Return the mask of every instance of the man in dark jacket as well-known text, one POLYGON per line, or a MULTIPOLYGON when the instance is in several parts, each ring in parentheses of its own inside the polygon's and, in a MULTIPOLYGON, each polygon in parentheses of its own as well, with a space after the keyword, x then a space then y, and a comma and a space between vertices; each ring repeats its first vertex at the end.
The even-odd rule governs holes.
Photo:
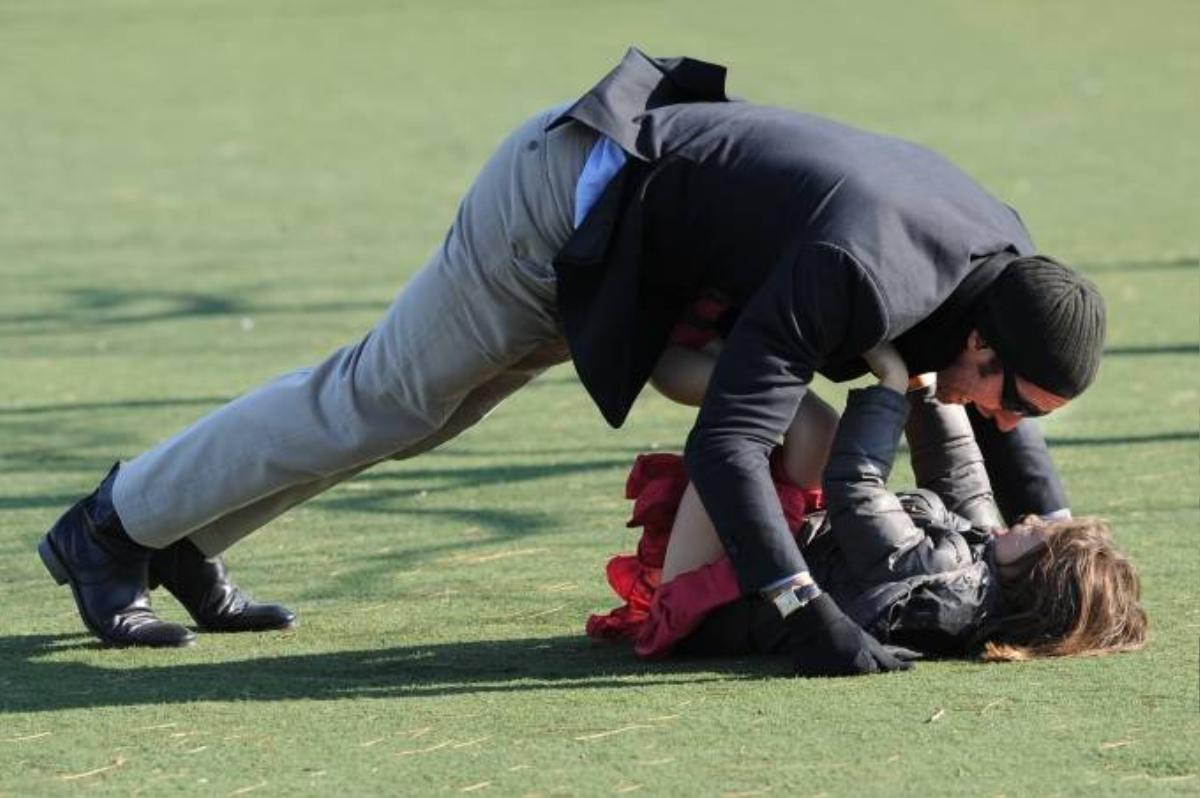
POLYGON ((616 69, 571 107, 554 109, 527 123, 502 144, 470 190, 444 243, 368 336, 314 368, 297 371, 242 397, 121 467, 50 531, 40 552, 55 577, 72 583, 84 622, 103 639, 121 643, 178 644, 190 638, 149 614, 142 564, 153 552, 186 539, 211 556, 285 510, 382 459, 413 456, 452 437, 550 364, 569 356, 606 420, 618 427, 649 376, 678 317, 700 293, 718 294, 727 306, 725 347, 687 447, 688 467, 748 593, 764 591, 822 660, 799 664, 803 673, 842 674, 897 667, 872 639, 822 599, 786 529, 767 471, 767 454, 779 443, 815 371, 840 380, 863 374, 862 352, 884 341, 894 341, 914 372, 938 371, 943 400, 973 403, 995 432, 981 441, 989 462, 1001 464, 998 492, 1006 513, 1064 511, 1067 502, 1039 432, 1025 417, 1052 411, 1082 391, 1093 378, 1103 337, 1103 306, 1092 285, 1054 261, 1037 257, 1018 216, 950 163, 922 147, 803 114, 726 100, 723 68, 689 59, 653 60, 633 49, 616 69))
POLYGON ((863 374, 862 353, 882 342, 893 342, 914 374, 937 371, 939 399, 975 405, 982 444, 1008 515, 1061 512, 1068 505, 1042 439, 1027 417, 1047 414, 1083 391, 1094 377, 1104 336, 1104 305, 1093 285, 1062 265, 1038 256, 1018 216, 957 168, 925 148, 804 114, 725 101, 720 69, 686 60, 667 67, 632 55, 564 115, 598 129, 629 152, 631 161, 557 259, 560 309, 579 375, 611 423, 619 424, 658 359, 674 319, 699 291, 717 292, 738 309, 687 447, 687 469, 747 592, 765 591, 788 615, 820 594, 792 541, 771 487, 767 454, 780 442, 815 371, 842 380, 863 374))

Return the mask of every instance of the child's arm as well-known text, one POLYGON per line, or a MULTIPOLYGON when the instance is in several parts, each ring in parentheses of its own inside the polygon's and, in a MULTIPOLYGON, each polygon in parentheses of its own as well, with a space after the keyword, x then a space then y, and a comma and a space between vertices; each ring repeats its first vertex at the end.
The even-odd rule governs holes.
POLYGON ((989 528, 1004 526, 994 499, 984 461, 965 410, 962 406, 942 404, 935 397, 934 385, 909 392, 910 413, 905 429, 911 452, 911 460, 918 487, 932 491, 940 497, 948 510, 966 518, 975 526, 989 528))
POLYGON ((850 391, 824 476, 824 489, 832 531, 853 574, 864 583, 874 584, 918 574, 933 574, 959 567, 971 559, 966 543, 957 535, 930 537, 910 520, 897 496, 886 488, 901 432, 909 415, 909 403, 904 395, 908 381, 906 367, 892 346, 886 343, 867 353, 866 360, 881 381, 878 386, 850 391))

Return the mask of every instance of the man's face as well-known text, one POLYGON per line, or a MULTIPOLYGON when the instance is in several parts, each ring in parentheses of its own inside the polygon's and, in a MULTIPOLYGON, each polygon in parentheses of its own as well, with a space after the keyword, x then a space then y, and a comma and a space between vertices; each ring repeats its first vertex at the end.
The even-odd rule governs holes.
MULTIPOLYGON (((965 347, 956 360, 937 374, 936 396, 941 402, 957 404, 974 404, 982 415, 993 420, 999 429, 1006 432, 1012 430, 1026 414, 1004 406, 1004 367, 998 356, 982 339, 976 331, 972 331, 965 347)), ((1014 377, 1016 394, 1020 403, 1045 414, 1062 407, 1068 400, 1025 380, 1018 375, 1014 377)))

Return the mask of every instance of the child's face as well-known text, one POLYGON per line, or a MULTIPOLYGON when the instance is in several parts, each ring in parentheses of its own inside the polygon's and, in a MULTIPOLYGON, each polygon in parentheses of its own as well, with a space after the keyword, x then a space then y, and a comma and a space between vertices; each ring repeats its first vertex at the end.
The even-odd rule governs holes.
POLYGON ((993 553, 996 564, 1002 568, 1016 563, 1026 555, 1045 544, 1047 523, 1038 516, 1030 514, 1010 528, 996 530, 994 534, 993 553))

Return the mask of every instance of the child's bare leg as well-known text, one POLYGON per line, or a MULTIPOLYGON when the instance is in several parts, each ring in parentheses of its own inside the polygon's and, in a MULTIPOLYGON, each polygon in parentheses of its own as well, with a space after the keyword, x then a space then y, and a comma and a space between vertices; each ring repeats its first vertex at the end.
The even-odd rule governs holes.
POLYGON ((821 487, 823 471, 827 461, 839 417, 836 410, 810 390, 805 395, 794 419, 785 435, 782 456, 782 464, 789 481, 803 489, 816 489, 821 487))
POLYGON ((724 554, 724 549, 717 535, 715 528, 703 506, 693 485, 689 484, 684 493, 675 518, 664 559, 661 582, 666 583, 678 575, 716 561, 724 554))
POLYGON ((660 358, 650 379, 652 386, 666 397, 681 404, 697 407, 701 404, 721 346, 715 341, 698 350, 676 345, 668 346, 660 358))
MULTIPOLYGON (((822 472, 827 459, 838 418, 836 411, 810 390, 806 395, 785 437, 783 452, 783 465, 789 479, 800 488, 811 489, 820 487, 822 472)), ((716 561, 725 553, 716 531, 693 486, 689 484, 683 496, 675 518, 664 559, 661 581, 665 584, 677 575, 716 561)))
MULTIPOLYGON (((676 514, 663 566, 662 581, 666 582, 678 575, 719 559, 724 550, 693 486, 688 484, 676 514)), ((650 380, 655 389, 668 398, 679 403, 697 407, 701 404, 720 349, 719 343, 715 341, 700 350, 674 345, 668 346, 656 366, 650 380)))

